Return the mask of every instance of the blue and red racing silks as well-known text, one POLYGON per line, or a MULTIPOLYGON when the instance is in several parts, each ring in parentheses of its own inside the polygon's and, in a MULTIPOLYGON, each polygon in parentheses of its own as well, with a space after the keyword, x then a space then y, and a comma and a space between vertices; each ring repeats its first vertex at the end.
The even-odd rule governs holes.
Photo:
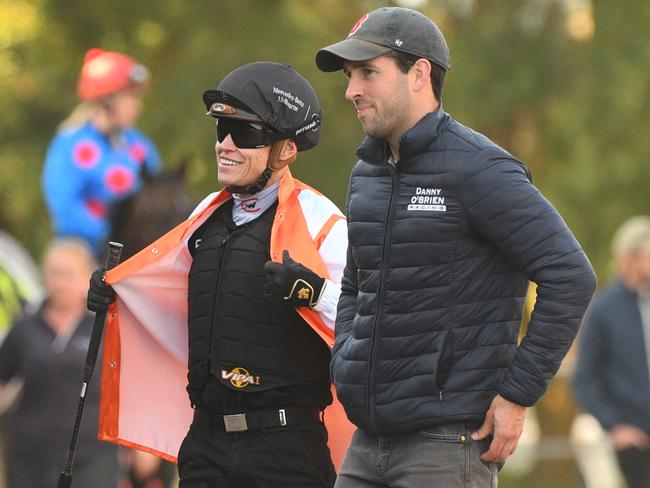
POLYGON ((97 255, 101 254, 104 243, 110 232, 109 216, 111 205, 137 192, 141 188, 143 172, 154 174, 160 171, 161 163, 159 155, 151 140, 136 129, 131 128, 109 138, 89 123, 80 127, 59 132, 52 141, 47 153, 42 181, 44 194, 50 213, 52 225, 56 235, 76 236, 87 242, 97 255))

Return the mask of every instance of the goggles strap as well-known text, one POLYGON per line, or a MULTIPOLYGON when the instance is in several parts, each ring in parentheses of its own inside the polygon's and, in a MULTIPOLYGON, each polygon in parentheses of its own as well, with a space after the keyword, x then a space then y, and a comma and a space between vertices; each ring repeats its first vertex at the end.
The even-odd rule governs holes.
POLYGON ((271 148, 267 162, 267 168, 271 169, 272 171, 276 171, 283 168, 285 166, 290 162, 290 160, 282 161, 279 159, 281 153, 284 146, 284 140, 274 142, 271 148))
POLYGON ((280 155, 283 148, 285 139, 284 140, 278 141, 274 143, 270 154, 268 159, 267 166, 273 171, 277 171, 283 168, 288 165, 296 159, 297 153, 294 156, 284 160, 280 160, 280 155))

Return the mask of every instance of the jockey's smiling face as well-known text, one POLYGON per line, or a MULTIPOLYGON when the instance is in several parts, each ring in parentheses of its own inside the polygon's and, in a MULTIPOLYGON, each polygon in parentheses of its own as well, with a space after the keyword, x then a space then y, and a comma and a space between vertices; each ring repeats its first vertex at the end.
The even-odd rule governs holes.
POLYGON ((248 149, 238 148, 235 144, 230 133, 221 142, 217 141, 215 148, 218 166, 218 179, 221 184, 225 186, 240 187, 246 187, 254 183, 266 168, 267 163, 271 148, 270 146, 266 146, 259 148, 248 149))

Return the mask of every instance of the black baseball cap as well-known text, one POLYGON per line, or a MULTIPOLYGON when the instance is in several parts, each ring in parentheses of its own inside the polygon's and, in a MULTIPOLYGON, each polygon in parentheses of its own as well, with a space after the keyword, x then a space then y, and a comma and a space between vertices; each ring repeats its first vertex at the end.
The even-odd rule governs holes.
POLYGON ((210 110, 215 103, 233 106, 255 114, 266 124, 284 137, 294 141, 299 151, 308 150, 318 144, 322 119, 321 107, 317 96, 310 83, 289 65, 271 62, 253 62, 235 69, 220 82, 216 89, 203 92, 203 100, 209 113, 215 117, 223 117, 242 118, 223 111, 210 110))
POLYGON ((435 23, 418 11, 411 9, 399 7, 384 7, 365 14, 356 22, 345 40, 325 47, 319 50, 316 55, 316 64, 321 71, 330 72, 342 69, 344 61, 364 61, 387 53, 394 50, 411 54, 427 59, 446 70, 450 70, 449 50, 445 39, 441 31, 435 23))

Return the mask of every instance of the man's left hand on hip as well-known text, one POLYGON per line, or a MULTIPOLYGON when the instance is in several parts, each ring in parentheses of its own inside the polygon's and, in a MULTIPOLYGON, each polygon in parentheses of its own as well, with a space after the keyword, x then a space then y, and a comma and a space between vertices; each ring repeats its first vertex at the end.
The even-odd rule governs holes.
POLYGON ((483 425, 476 431, 471 436, 474 441, 485 439, 488 435, 493 434, 493 439, 488 450, 479 458, 485 462, 503 462, 516 450, 519 439, 523 431, 525 416, 527 407, 522 406, 509 401, 499 395, 497 395, 493 400, 485 418, 483 425))

